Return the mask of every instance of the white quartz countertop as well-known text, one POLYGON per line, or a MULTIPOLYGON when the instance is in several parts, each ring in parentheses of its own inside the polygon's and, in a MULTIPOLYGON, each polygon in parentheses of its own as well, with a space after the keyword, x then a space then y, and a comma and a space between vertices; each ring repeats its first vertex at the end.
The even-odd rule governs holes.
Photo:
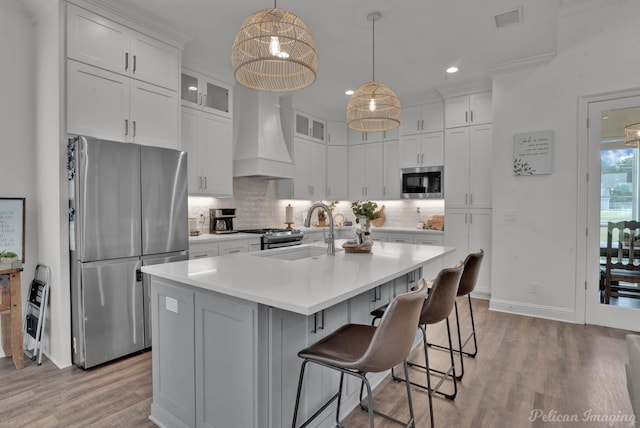
POLYGON ((301 254, 308 251, 325 249, 326 245, 304 245, 257 252, 241 253, 142 267, 143 272, 177 282, 305 315, 310 315, 348 299, 414 270, 455 250, 447 247, 380 242, 375 242, 371 253, 346 253, 341 247, 345 240, 336 240, 336 256, 330 256, 323 252, 316 256, 295 260, 285 260, 278 258, 291 252, 301 254))

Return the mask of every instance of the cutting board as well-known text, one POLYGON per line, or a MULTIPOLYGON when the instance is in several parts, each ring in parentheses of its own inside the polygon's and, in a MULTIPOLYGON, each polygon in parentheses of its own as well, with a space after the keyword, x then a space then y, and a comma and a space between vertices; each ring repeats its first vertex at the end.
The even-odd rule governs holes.
POLYGON ((380 217, 371 221, 372 225, 376 227, 381 227, 384 225, 385 221, 384 205, 383 204, 379 211, 381 213, 380 217))

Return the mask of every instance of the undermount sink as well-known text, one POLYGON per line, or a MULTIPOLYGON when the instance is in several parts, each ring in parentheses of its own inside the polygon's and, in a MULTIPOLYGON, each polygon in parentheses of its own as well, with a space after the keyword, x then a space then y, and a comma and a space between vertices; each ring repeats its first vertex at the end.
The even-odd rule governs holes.
MULTIPOLYGON (((324 255, 327 255, 327 247, 311 246, 309 247, 290 247, 285 250, 275 250, 274 252, 266 251, 255 253, 254 254, 261 257, 265 257, 291 261, 309 258, 317 258, 324 255)), ((336 249, 336 253, 342 249, 336 249)))

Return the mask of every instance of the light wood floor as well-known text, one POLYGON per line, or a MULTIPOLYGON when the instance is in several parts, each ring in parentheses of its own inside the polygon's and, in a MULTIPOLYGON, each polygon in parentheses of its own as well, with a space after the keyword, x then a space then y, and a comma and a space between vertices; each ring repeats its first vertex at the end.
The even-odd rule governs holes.
MULTIPOLYGON (((436 427, 601 427, 605 426, 628 427, 632 411, 627 393, 624 365, 627 360, 625 331, 601 327, 578 325, 488 311, 488 302, 474 299, 474 306, 479 343, 479 354, 475 359, 465 358, 465 374, 455 401, 434 397, 434 412, 436 427), (530 416, 533 409, 540 409, 547 418, 575 418, 577 422, 545 422, 540 418, 531 422, 530 416), (618 422, 608 424, 612 418, 618 422), (591 414, 591 421, 584 419, 591 414)), ((86 371, 73 367, 60 370, 46 360, 40 367, 28 360, 24 370, 15 370, 9 358, 0 358, 0 427, 154 427, 148 418, 151 400, 151 353, 149 352, 86 371)), ((402 419, 407 415, 404 385, 387 379, 375 394, 376 406, 402 419)), ((426 393, 412 388, 417 427, 429 427, 429 419, 426 393)), ((362 427, 368 425, 366 414, 356 409, 344 421, 344 427, 362 427)), ((427 328, 430 340, 441 342, 445 337, 443 324, 427 328)), ((447 356, 443 351, 430 350, 432 365, 443 366, 447 356)), ((396 426, 376 417, 376 427, 384 428, 396 426)), ((424 374, 416 371, 410 375, 417 380, 424 380, 424 374)), ((421 348, 412 356, 420 360, 421 348)), ((467 326, 466 317, 461 324, 467 326)), ((461 302, 461 309, 467 306, 461 302)))

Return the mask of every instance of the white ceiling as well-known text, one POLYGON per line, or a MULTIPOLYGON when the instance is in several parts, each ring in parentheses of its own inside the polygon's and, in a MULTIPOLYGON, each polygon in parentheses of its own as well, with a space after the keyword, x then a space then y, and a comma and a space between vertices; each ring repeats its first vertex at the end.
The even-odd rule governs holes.
MULTIPOLYGON (((562 0, 316 0, 280 0, 276 5, 294 13, 305 21, 315 37, 319 53, 319 71, 316 83, 294 94, 296 101, 304 105, 312 105, 322 112, 344 111, 349 98, 343 92, 349 88, 354 89, 372 78, 372 27, 366 16, 372 11, 379 11, 383 16, 376 24, 376 79, 390 86, 397 94, 403 104, 408 105, 421 97, 478 82, 490 82, 489 71, 493 66, 556 52, 558 9, 562 0), (496 29, 494 15, 519 6, 523 6, 523 22, 496 29), (461 69, 457 75, 447 78, 445 68, 454 64, 461 69)), ((272 2, 264 0, 94 0, 105 4, 154 27, 165 29, 184 35, 188 41, 185 50, 196 52, 204 58, 231 73, 230 57, 233 40, 244 19, 257 10, 274 6, 272 2)))

